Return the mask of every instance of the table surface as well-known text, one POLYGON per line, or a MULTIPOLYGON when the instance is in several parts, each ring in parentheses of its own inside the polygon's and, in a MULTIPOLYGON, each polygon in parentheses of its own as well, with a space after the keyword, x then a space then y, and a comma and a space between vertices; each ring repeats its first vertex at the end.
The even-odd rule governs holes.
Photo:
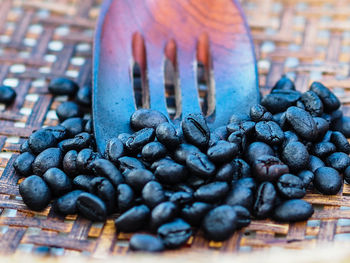
MULTIPOLYGON (((93 32, 101 1, 93 0, 0 0, 0 83, 14 87, 18 95, 14 104, 10 106, 0 105, 0 252, 10 253, 21 252, 43 255, 85 255, 98 258, 127 253, 127 241, 129 234, 116 235, 112 218, 104 224, 92 223, 84 218, 73 216, 62 218, 49 209, 39 213, 30 212, 20 199, 17 185, 20 178, 15 174, 12 165, 19 151, 20 144, 36 129, 44 125, 57 125, 57 118, 54 111, 60 103, 69 98, 63 96, 54 98, 47 91, 47 85, 50 79, 59 76, 66 76, 75 80, 81 85, 91 84, 91 53, 93 32)), ((266 93, 284 72, 294 80, 297 88, 302 91, 306 90, 312 81, 318 80, 333 89, 345 105, 342 110, 348 113, 350 79, 349 74, 350 50, 350 0, 244 0, 242 4, 252 31, 258 63, 260 85, 262 93, 266 93)), ((255 221, 248 227, 235 233, 231 239, 222 243, 207 242, 198 232, 189 242, 188 246, 180 251, 168 252, 168 256, 194 251, 201 255, 202 251, 223 252, 244 252, 266 249, 314 247, 326 241, 343 241, 350 240, 350 187, 346 184, 338 195, 325 197, 311 192, 304 198, 314 204, 317 211, 309 221, 292 224, 278 224, 269 220, 255 221)))

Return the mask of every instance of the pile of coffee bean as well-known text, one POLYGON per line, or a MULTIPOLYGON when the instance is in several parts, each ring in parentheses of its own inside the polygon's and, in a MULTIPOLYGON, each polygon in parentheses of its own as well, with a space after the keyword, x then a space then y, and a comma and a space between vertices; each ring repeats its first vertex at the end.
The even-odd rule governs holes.
POLYGON ((302 93, 296 90, 293 82, 284 75, 272 89, 271 93, 263 97, 260 104, 252 106, 249 116, 244 117, 233 115, 228 124, 210 131, 203 114, 195 113, 183 117, 180 127, 174 127, 162 113, 148 109, 140 109, 132 114, 130 121, 134 134, 121 133, 108 142, 105 153, 97 153, 90 119, 84 119, 82 107, 89 107, 91 103, 91 89, 87 87, 80 88, 73 81, 60 78, 52 81, 49 88, 50 92, 56 95, 69 95, 77 101, 63 102, 56 111, 61 124, 53 127, 46 127, 35 131, 21 147, 21 153, 14 164, 16 171, 25 178, 19 187, 24 203, 31 209, 37 211, 46 208, 51 201, 56 212, 64 215, 77 213, 93 221, 104 221, 112 214, 120 214, 115 221, 117 232, 148 231, 152 234, 135 234, 130 241, 131 250, 156 251, 181 247, 186 243, 194 231, 200 229, 208 239, 216 241, 226 240, 237 230, 250 224, 251 220, 271 218, 279 222, 291 222, 307 220, 313 213, 313 206, 302 199, 308 190, 315 189, 324 195, 338 194, 343 182, 341 175, 350 183, 350 145, 346 138, 350 136, 349 119, 342 116, 340 101, 331 91, 319 82, 312 83, 309 91, 302 93))

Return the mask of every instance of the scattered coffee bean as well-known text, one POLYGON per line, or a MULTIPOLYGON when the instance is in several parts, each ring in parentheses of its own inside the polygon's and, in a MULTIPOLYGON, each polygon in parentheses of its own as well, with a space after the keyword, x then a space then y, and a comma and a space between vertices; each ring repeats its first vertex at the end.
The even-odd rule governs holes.
POLYGON ((147 161, 151 162, 162 158, 166 156, 167 151, 164 145, 159 142, 151 142, 147 144, 142 148, 142 154, 141 152, 142 158, 146 161, 147 161))
POLYGON ((283 159, 288 166, 292 170, 298 171, 303 169, 306 168, 309 161, 309 154, 305 146, 300 142, 289 142, 284 148, 282 154, 283 159))
POLYGON ((81 87, 78 91, 76 95, 76 100, 80 105, 88 107, 91 105, 91 100, 92 94, 91 87, 88 85, 84 85, 86 86, 81 87))
POLYGON ((293 128, 298 135, 305 139, 310 141, 314 141, 317 137, 317 127, 315 122, 311 115, 306 111, 296 107, 289 107, 286 112, 286 117, 289 123, 293 128))
POLYGON ((79 190, 75 190, 73 191, 68 193, 58 198, 53 206, 56 212, 61 214, 64 215, 75 214, 78 212, 77 207, 77 200, 81 193, 82 195, 83 191, 79 190))
POLYGON ((18 173, 23 176, 27 176, 32 175, 32 165, 35 159, 35 156, 29 152, 24 152, 17 157, 13 165, 13 166, 17 173, 18 173))
POLYGON ((50 168, 43 174, 43 178, 50 188, 54 196, 61 196, 71 191, 72 189, 72 184, 68 176, 61 170, 57 168, 50 168))
POLYGON ((285 111, 288 108, 296 104, 296 103, 300 98, 300 93, 296 91, 290 90, 274 90, 273 92, 263 97, 260 104, 267 108, 272 114, 277 113, 285 111))
POLYGON ((134 234, 130 240, 129 246, 131 250, 135 251, 150 252, 160 252, 164 250, 164 246, 162 240, 159 238, 150 235, 144 234, 134 234))
POLYGON ((338 193, 340 189, 342 184, 342 180, 337 170, 334 169, 330 167, 320 167, 322 168, 318 168, 315 172, 314 179, 314 185, 318 191, 319 191, 323 194, 329 195, 336 194, 338 193))
POLYGON ((213 182, 200 187, 195 191, 194 196, 197 201, 199 201, 211 203, 215 203, 223 199, 226 195, 229 189, 228 183, 224 182, 213 182))
POLYGON ((220 140, 213 146, 208 149, 207 154, 210 160, 216 163, 222 163, 227 162, 232 160, 234 156, 238 153, 239 148, 236 144, 221 140, 220 140))
POLYGON ((118 232, 133 232, 143 228, 150 215, 150 211, 148 207, 144 205, 140 205, 132 208, 128 210, 121 215, 115 220, 115 224, 118 232))
POLYGON ((284 202, 275 208, 273 215, 273 217, 276 221, 283 222, 288 222, 303 221, 308 219, 313 214, 314 210, 311 204, 303 200, 299 199, 292 199, 294 200, 289 200, 284 202))
POLYGON ((242 187, 239 185, 235 185, 228 193, 226 198, 227 199, 223 202, 228 205, 233 206, 237 205, 242 206, 250 210, 252 208, 254 200, 254 195, 253 190, 247 187, 242 187))
POLYGON ((269 182, 263 182, 259 187, 256 198, 253 208, 253 212, 257 218, 263 219, 264 218, 268 217, 271 213, 272 212, 275 205, 276 195, 277 194, 275 188, 273 184, 269 182))
POLYGON ((16 93, 14 89, 12 87, 3 85, 0 85, 0 103, 8 104, 12 104, 16 97, 16 93))
POLYGON ((125 184, 119 184, 116 191, 117 191, 117 205, 120 212, 124 212, 132 207, 134 203, 134 193, 132 189, 129 185, 125 184))
POLYGON ((148 207, 152 208, 164 201, 165 201, 165 196, 163 188, 161 184, 155 181, 151 181, 147 183, 142 190, 142 197, 145 203, 148 207))
POLYGON ((205 203, 201 202, 194 202, 194 203, 187 205, 182 209, 181 213, 181 217, 194 226, 198 226, 201 224, 202 220, 207 213, 212 209, 212 205, 210 204, 205 203))
POLYGON ((190 144, 180 144, 178 148, 175 151, 173 157, 175 161, 179 163, 184 164, 186 163, 186 159, 189 154, 194 153, 200 153, 200 151, 197 147, 190 144))
POLYGON ((306 189, 314 179, 314 175, 311 171, 307 170, 304 170, 300 172, 296 175, 302 180, 303 184, 303 187, 306 189))
POLYGON ((75 150, 71 150, 66 153, 63 159, 62 166, 63 164, 63 170, 67 175, 71 177, 75 177, 79 172, 77 164, 77 160, 78 152, 75 150))
POLYGON ((73 137, 78 134, 84 131, 84 122, 82 118, 71 118, 67 119, 63 122, 60 124, 67 129, 67 132, 68 136, 73 137))
POLYGON ((181 123, 182 130, 185 138, 187 141, 200 148, 206 148, 208 144, 210 137, 210 132, 205 119, 203 115, 201 114, 190 114, 186 116, 185 116, 181 123))
POLYGON ((151 172, 145 169, 135 169, 129 172, 130 173, 125 174, 125 180, 127 184, 131 186, 134 190, 139 191, 141 191, 145 185, 149 182, 154 180, 155 178, 154 174, 151 172))
POLYGON ((91 167, 92 169, 92 163, 96 160, 102 157, 101 156, 99 153, 98 153, 88 148, 82 150, 78 153, 76 161, 79 172, 82 173, 91 174, 92 172, 91 167))
POLYGON ((84 116, 83 115, 83 113, 79 107, 75 102, 68 101, 66 102, 61 103, 56 110, 56 113, 58 117, 61 122, 69 118, 80 117, 84 116))
POLYGON ((117 169, 113 163, 105 159, 97 159, 91 163, 91 168, 95 176, 101 176, 107 178, 112 184, 115 187, 124 182, 124 179, 122 175, 118 169, 117 169))
POLYGON ((313 117, 318 117, 322 116, 323 112, 323 104, 321 100, 318 96, 314 91, 311 90, 306 92, 301 95, 301 100, 305 106, 305 110, 309 112, 313 117))
POLYGON ((322 84, 319 82, 313 82, 310 87, 310 90, 314 92, 319 96, 323 103, 326 112, 331 112, 337 110, 340 106, 340 102, 338 98, 327 88, 322 84))
POLYGON ((239 229, 248 226, 251 222, 251 217, 250 213, 246 208, 242 206, 237 205, 232 207, 236 213, 237 215, 237 229, 239 229))
POLYGON ((186 164, 189 170, 195 174, 199 176, 204 178, 208 178, 214 175, 215 171, 215 166, 204 153, 192 153, 187 156, 186 160, 186 164))
POLYGON ((171 163, 159 165, 156 169, 154 173, 156 177, 159 181, 163 183, 173 185, 171 184, 176 184, 182 182, 186 179, 187 175, 187 172, 186 167, 180 164, 173 162, 171 162, 171 163))
POLYGON ((287 165, 282 162, 276 157, 267 155, 263 155, 255 160, 252 167, 253 173, 258 181, 274 181, 278 179, 281 175, 289 172, 289 169, 287 165))
POLYGON ((315 156, 311 155, 310 155, 308 167, 308 169, 314 173, 318 168, 323 167, 325 166, 324 162, 319 158, 315 156))
POLYGON ((145 128, 141 130, 140 130, 132 135, 127 139, 126 144, 125 144, 128 151, 132 153, 136 153, 140 151, 142 148, 142 147, 153 140, 155 135, 155 132, 153 128, 145 128))
POLYGON ((90 191, 90 182, 96 177, 89 175, 78 175, 73 179, 72 183, 74 187, 74 188, 79 189, 85 191, 90 191))
POLYGON ((97 196, 103 200, 106 206, 107 212, 108 214, 112 213, 115 207, 115 203, 116 195, 115 190, 113 186, 109 180, 103 177, 94 177, 90 182, 89 188, 89 192, 97 196))
POLYGON ((118 159, 124 155, 124 145, 122 141, 118 138, 115 137, 108 141, 106 148, 106 152, 105 154, 107 158, 108 159, 112 162, 114 163, 118 163, 118 159))
POLYGON ((37 175, 43 175, 48 169, 58 167, 56 168, 60 168, 63 157, 63 155, 62 151, 58 148, 48 148, 39 154, 35 159, 32 165, 33 173, 37 175))
POLYGON ((107 209, 105 203, 98 197, 90 193, 82 193, 77 197, 76 207, 81 214, 87 218, 93 221, 105 221, 106 219, 107 213, 107 209))
POLYGON ((327 165, 332 167, 340 172, 344 171, 350 164, 350 157, 346 154, 342 152, 335 152, 328 156, 326 160, 327 165))
POLYGON ((66 95, 73 96, 78 91, 79 87, 75 82, 69 79, 65 78, 54 78, 56 79, 52 79, 48 87, 49 92, 53 94, 54 95, 66 95))
POLYGON ((62 141, 59 143, 59 147, 65 152, 72 150, 81 150, 90 146, 92 141, 92 137, 89 133, 85 132, 83 132, 74 136, 74 138, 67 139, 62 141))
POLYGON ((42 129, 40 129, 29 136, 28 141, 29 146, 31 150, 34 154, 38 154, 45 150, 45 149, 55 147, 57 143, 57 140, 53 134, 53 133, 48 130, 42 129))
POLYGON ((157 228, 165 223, 172 221, 176 216, 178 212, 178 208, 177 205, 172 202, 162 202, 153 208, 150 219, 150 225, 153 230, 156 230, 157 228))
POLYGON ((173 125, 167 122, 162 122, 164 123, 159 124, 156 129, 156 136, 159 142, 163 143, 162 144, 170 149, 176 149, 176 147, 180 144, 181 140, 176 131, 173 125))
POLYGON ((277 189, 283 198, 290 199, 302 198, 306 193, 304 186, 304 182, 298 177, 294 175, 290 174, 283 174, 278 180, 276 186, 277 184, 277 189))
POLYGON ((267 110, 264 106, 258 104, 253 106, 250 109, 250 117, 254 122, 267 121, 271 121, 272 119, 272 114, 269 112, 267 110))
POLYGON ((284 138, 284 134, 282 130, 278 124, 276 122, 272 121, 260 121, 262 122, 258 122, 255 126, 256 138, 268 144, 273 145, 281 144, 283 142, 284 138))
POLYGON ((151 128, 156 129, 156 127, 160 124, 168 121, 165 115, 164 116, 161 112, 149 109, 142 109, 135 111, 132 115, 130 121, 131 128, 136 131, 140 130, 144 128, 151 128))
POLYGON ((294 84, 287 76, 283 75, 276 83, 272 89, 272 91, 281 90, 295 90, 295 88, 294 84))
POLYGON ((331 142, 335 145, 337 150, 344 153, 349 154, 350 152, 350 145, 346 138, 341 132, 335 131, 331 133, 331 139, 330 137, 331 142))
POLYGON ((165 224, 158 228, 157 234, 162 240, 164 244, 167 248, 177 248, 185 244, 191 236, 192 234, 192 230, 190 225, 181 219, 179 218, 171 222, 165 224))

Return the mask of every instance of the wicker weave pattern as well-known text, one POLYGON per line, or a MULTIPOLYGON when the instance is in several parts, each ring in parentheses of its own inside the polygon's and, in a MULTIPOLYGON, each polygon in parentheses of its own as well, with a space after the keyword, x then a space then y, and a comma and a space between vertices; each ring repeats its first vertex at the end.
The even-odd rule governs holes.
MULTIPOLYGON (((53 98, 47 91, 47 83, 51 78, 64 75, 73 78, 81 85, 91 82, 91 53, 94 22, 98 14, 99 0, 0 0, 0 82, 15 87, 18 95, 15 103, 8 107, 0 105, 0 252, 11 253, 22 251, 60 255, 80 254, 103 257, 109 254, 122 254, 127 252, 127 240, 131 235, 122 233, 116 236, 112 218, 105 225, 92 223, 82 218, 70 216, 63 218, 53 213, 49 208, 41 213, 34 213, 28 210, 19 197, 17 184, 20 179, 14 172, 12 165, 18 153, 20 145, 29 134, 43 125, 54 125, 58 122, 54 110, 60 102, 69 99, 65 97, 53 98)), ((247 0, 242 2, 251 26, 256 47, 262 92, 265 93, 284 72, 294 79, 298 89, 305 90, 313 80, 321 80, 333 89, 347 105, 350 101, 348 94, 350 85, 349 71, 350 51, 348 46, 350 41, 350 25, 349 21, 350 1, 342 0, 247 0)), ((325 241, 339 240, 350 236, 350 222, 344 219, 350 218, 350 196, 350 187, 346 184, 340 195, 327 197, 311 192, 304 198, 317 206, 313 218, 307 222, 292 224, 278 224, 271 221, 255 221, 247 228, 234 234, 229 241, 221 243, 207 242, 198 232, 188 243, 188 247, 198 250, 211 248, 220 251, 250 251, 273 246, 292 248, 299 248, 325 241)), ((350 112, 348 107, 344 107, 346 112, 350 112)))

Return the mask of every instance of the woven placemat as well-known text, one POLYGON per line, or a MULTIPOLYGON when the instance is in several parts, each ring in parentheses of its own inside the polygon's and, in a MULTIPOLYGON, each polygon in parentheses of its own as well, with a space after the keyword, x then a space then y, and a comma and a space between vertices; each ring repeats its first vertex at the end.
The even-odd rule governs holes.
MULTIPOLYGON (((60 217, 49 209, 39 213, 34 213, 26 208, 19 196, 17 184, 20 178, 15 174, 12 165, 18 154, 21 143, 36 129, 44 125, 57 125, 57 118, 54 111, 57 106, 68 98, 63 96, 54 98, 47 91, 47 85, 50 79, 59 76, 66 76, 75 80, 81 85, 91 83, 91 56, 93 32, 101 1, 89 0, 0 0, 0 82, 15 88, 18 95, 14 104, 8 107, 0 105, 0 253, 28 252, 32 254, 57 255, 85 255, 97 258, 127 253, 127 241, 130 235, 122 233, 116 236, 112 218, 104 224, 96 224, 77 216, 60 217)), ((349 114, 350 95, 348 96, 350 84, 349 70, 350 54, 350 0, 247 0, 242 2, 253 34, 258 62, 261 89, 263 93, 267 92, 283 73, 294 79, 298 90, 306 90, 312 81, 320 80, 335 91, 345 105, 342 110, 349 114)), ((269 220, 255 221, 248 227, 235 233, 230 240, 222 243, 207 242, 198 232, 190 239, 187 246, 181 250, 167 253, 173 254, 191 251, 244 252, 269 248, 301 248, 313 246, 326 241, 335 241, 350 240, 350 187, 346 184, 337 196, 323 196, 316 193, 308 193, 305 199, 315 205, 316 210, 312 218, 307 222, 291 224, 278 224, 269 220)))

